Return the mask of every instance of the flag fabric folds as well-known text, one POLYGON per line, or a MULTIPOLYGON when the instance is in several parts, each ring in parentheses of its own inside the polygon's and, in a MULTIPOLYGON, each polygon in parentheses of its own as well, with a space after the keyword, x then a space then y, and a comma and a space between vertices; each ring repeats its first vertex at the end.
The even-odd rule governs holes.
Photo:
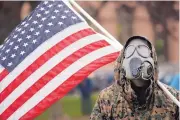
POLYGON ((66 94, 92 72, 102 66, 115 60, 119 54, 122 47, 116 49, 105 40, 109 39, 102 35, 97 33, 91 28, 88 25, 79 15, 63 1, 44 1, 39 4, 38 7, 15 28, 6 39, 0 50, 0 120, 18 120, 33 119, 66 94))

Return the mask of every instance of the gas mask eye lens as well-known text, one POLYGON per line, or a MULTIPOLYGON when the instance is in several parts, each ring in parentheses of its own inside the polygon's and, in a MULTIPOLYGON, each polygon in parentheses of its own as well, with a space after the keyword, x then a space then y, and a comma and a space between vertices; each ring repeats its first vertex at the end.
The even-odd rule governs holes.
POLYGON ((130 45, 126 47, 124 54, 125 58, 127 58, 131 56, 131 54, 132 56, 135 50, 135 47, 132 45, 130 45))
POLYGON ((143 45, 139 45, 137 48, 138 53, 143 57, 145 57, 145 58, 150 56, 150 50, 147 46, 143 45))

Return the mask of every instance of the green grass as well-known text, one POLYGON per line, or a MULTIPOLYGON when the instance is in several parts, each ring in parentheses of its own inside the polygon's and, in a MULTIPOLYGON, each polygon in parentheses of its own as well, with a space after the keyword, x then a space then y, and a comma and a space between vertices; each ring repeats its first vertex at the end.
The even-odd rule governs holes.
MULTIPOLYGON (((73 118, 78 118, 82 116, 81 109, 81 102, 80 97, 74 96, 66 96, 60 100, 56 103, 57 106, 60 105, 62 106, 62 110, 63 114, 65 114, 73 118)), ((36 120, 47 120, 49 118, 50 112, 52 108, 50 108, 48 109, 35 119, 36 120)), ((91 98, 92 98, 93 105, 94 107, 94 104, 97 98, 98 94, 96 93, 94 93, 91 98)))

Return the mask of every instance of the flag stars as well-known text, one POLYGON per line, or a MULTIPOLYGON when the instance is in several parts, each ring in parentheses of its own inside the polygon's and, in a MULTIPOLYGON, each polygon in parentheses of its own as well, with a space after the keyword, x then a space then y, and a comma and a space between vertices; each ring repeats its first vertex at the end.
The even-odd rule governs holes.
POLYGON ((41 18, 41 14, 40 14, 35 15, 39 18, 40 16, 41 18))
POLYGON ((42 11, 45 9, 42 7, 39 9, 42 11))
POLYGON ((62 7, 64 5, 60 4, 59 3, 58 7, 62 7))
POLYGON ((10 49, 8 49, 4 52, 9 53, 10 51, 10 49))
POLYGON ((50 18, 54 19, 57 17, 53 16, 50 18))
POLYGON ((45 1, 44 3, 45 5, 48 4, 48 1, 45 1))
POLYGON ((13 38, 17 38, 18 35, 14 35, 13 38))
POLYGON ((6 57, 4 57, 1 59, 2 61, 6 60, 6 57))
POLYGON ((44 21, 48 18, 43 17, 45 18, 40 19, 43 21, 44 21))
POLYGON ((20 38, 16 41, 21 42, 22 40, 22 38, 20 38))
POLYGON ((34 30, 34 28, 30 28, 29 32, 30 31, 33 32, 34 30))
POLYGON ((52 26, 53 25, 52 22, 47 24, 49 25, 47 26, 52 26))
POLYGON ((58 10, 53 11, 56 13, 57 13, 60 11, 58 10))
POLYGON ((12 53, 11 58, 13 58, 17 55, 13 54, 12 53))
POLYGON ((31 42, 35 44, 37 41, 36 39, 31 42))
POLYGON ((24 43, 23 45, 24 47, 28 46, 28 43, 24 43))
POLYGON ((74 16, 70 17, 73 19, 77 19, 78 18, 74 16))
POLYGON ((68 10, 63 11, 66 13, 67 13, 71 12, 68 10))
POLYGON ((23 21, 21 25, 23 25, 27 22, 24 21, 24 23, 23 21))
POLYGON ((10 44, 8 45, 13 45, 14 43, 15 42, 10 42, 10 44))
POLYGON ((37 27, 40 28, 44 25, 41 24, 37 27))
POLYGON ((45 30, 45 33, 49 33, 50 31, 49 30, 45 30))
POLYGON ((52 6, 52 4, 51 4, 47 7, 51 8, 52 6))
POLYGON ((23 26, 26 27, 30 24, 27 23, 23 26))
POLYGON ((37 36, 41 33, 38 32, 36 32, 35 35, 37 36))
POLYGON ((8 63, 7 67, 8 65, 9 67, 13 65, 12 62, 8 63))
POLYGON ((22 29, 20 28, 16 31, 20 32, 22 29))
POLYGON ((20 33, 23 34, 25 33, 25 30, 24 30, 20 33))
POLYGON ((37 21, 33 21, 33 24, 37 24, 38 22, 37 21))
POLYGON ((25 38, 30 39, 31 37, 31 35, 27 35, 27 37, 25 38))
POLYGON ((64 23, 62 22, 58 22, 59 25, 62 25, 64 23))
POLYGON ((68 18, 65 16, 61 16, 62 19, 68 18))
POLYGON ((19 47, 20 46, 15 46, 14 48, 16 51, 19 47))
POLYGON ((49 12, 50 11, 45 11, 45 13, 43 14, 48 14, 49 12))
POLYGON ((23 51, 21 51, 20 54, 23 55, 26 53, 23 51))

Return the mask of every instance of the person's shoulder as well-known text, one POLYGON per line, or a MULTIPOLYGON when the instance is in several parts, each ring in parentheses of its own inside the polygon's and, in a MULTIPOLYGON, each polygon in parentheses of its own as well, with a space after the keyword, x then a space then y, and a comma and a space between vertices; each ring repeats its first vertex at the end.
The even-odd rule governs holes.
POLYGON ((105 99, 112 99, 115 94, 115 85, 113 84, 108 87, 104 89, 100 92, 99 97, 105 99))

